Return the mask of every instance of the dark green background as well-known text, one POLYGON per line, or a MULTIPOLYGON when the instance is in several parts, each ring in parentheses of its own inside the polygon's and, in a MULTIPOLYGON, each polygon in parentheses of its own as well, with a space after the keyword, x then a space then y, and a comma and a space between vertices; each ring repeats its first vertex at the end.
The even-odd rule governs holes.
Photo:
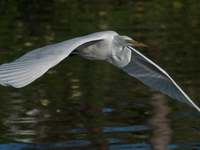
MULTIPOLYGON (((79 56, 74 56, 66 59, 43 76, 28 86, 20 89, 0 86, 0 143, 4 144, 14 142, 37 143, 51 143, 63 141, 78 140, 89 140, 94 142, 88 147, 82 147, 83 149, 98 148, 108 148, 113 144, 105 142, 105 138, 125 138, 127 142, 118 142, 117 145, 140 143, 147 143, 156 149, 153 140, 160 131, 152 125, 151 119, 162 111, 162 109, 157 112, 154 109, 152 95, 160 93, 152 89, 133 78, 121 70, 103 61, 95 61, 87 60, 79 56), (146 125, 152 128, 151 130, 105 133, 103 127, 127 127, 136 125, 146 125), (89 129, 89 132, 69 134, 64 131, 79 128, 89 129), (111 112, 104 112, 105 107, 115 110, 111 112), (35 111, 36 109, 38 113, 31 113, 35 111)), ((149 49, 143 48, 139 48, 138 50, 165 69, 190 97, 196 104, 200 106, 200 91, 199 80, 200 72, 199 68, 200 60, 199 38, 200 32, 200 0, 183 1, 179 0, 170 0, 166 1, 158 0, 153 0, 149 1, 143 0, 102 0, 98 1, 88 0, 0 0, 0 64, 7 62, 11 62, 27 52, 36 48, 66 40, 75 37, 84 35, 103 30, 113 30, 122 35, 127 35, 138 41, 149 45, 149 49)), ((171 134, 168 134, 169 141, 168 145, 177 144, 186 149, 190 149, 186 143, 200 142, 199 129, 200 120, 195 109, 178 101, 165 96, 166 106, 169 110, 167 120, 167 126, 171 129, 171 134), (188 115, 191 110, 193 115, 188 115)), ((78 145, 73 149, 79 149, 78 145)), ((164 137, 161 141, 166 141, 164 137)))

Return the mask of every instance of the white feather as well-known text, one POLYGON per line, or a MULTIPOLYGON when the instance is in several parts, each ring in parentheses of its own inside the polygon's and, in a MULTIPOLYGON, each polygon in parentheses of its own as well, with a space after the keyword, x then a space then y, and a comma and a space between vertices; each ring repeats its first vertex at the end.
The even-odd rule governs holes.
MULTIPOLYGON (((74 53, 78 54, 88 59, 95 60, 104 60, 120 68, 126 72, 130 75, 134 77, 151 87, 153 87, 170 96, 171 97, 188 104, 194 107, 200 112, 200 109, 187 95, 164 70, 157 65, 149 59, 143 55, 135 49, 129 46, 134 46, 134 44, 126 43, 131 41, 136 42, 129 37, 125 36, 119 36, 116 32, 112 31, 104 31, 95 33, 85 36, 75 38, 61 42, 56 44, 50 45, 40 48, 34 50, 29 52, 18 59, 10 63, 6 63, 0 66, 0 84, 6 86, 12 86, 18 88, 23 87, 29 84, 41 76, 51 68, 56 65, 74 51, 74 53)), ((140 47, 141 45, 146 46, 139 42, 140 47)))

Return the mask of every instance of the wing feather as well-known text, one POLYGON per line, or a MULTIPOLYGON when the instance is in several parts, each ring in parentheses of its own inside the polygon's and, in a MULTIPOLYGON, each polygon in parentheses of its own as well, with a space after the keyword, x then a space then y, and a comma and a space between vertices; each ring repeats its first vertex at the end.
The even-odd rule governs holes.
POLYGON ((153 87, 158 90, 169 96, 178 100, 182 102, 187 103, 192 106, 196 108, 199 112, 200 110, 200 109, 187 95, 164 70, 149 59, 139 52, 133 48, 128 46, 127 48, 131 50, 132 52, 131 60, 129 64, 124 67, 121 68, 121 69, 129 74, 129 75, 134 77, 151 87, 153 87))
MULTIPOLYGON (((98 41, 104 39, 105 35, 101 32, 97 32, 92 34, 64 41, 56 44, 50 45, 30 51, 21 57, 14 61, 10 63, 7 63, 0 65, 0 84, 6 86, 12 86, 16 88, 20 88, 25 86, 32 82, 41 76, 51 68, 58 64, 61 61, 65 58, 74 50, 81 45, 88 42, 94 41, 98 41)), ((112 32, 114 31, 109 31, 112 32)))

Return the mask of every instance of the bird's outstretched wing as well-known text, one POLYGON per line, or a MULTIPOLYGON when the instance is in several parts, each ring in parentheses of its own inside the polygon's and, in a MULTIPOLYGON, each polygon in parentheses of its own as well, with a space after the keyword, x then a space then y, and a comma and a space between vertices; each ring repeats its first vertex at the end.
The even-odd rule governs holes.
POLYGON ((7 63, 0 65, 0 84, 6 86, 12 86, 16 88, 24 87, 25 86, 32 82, 41 76, 51 68, 56 65, 65 58, 74 50, 81 45, 88 42, 101 40, 105 37, 102 33, 99 32, 85 36, 80 37, 64 41, 56 44, 50 45, 30 51, 18 59, 10 63, 7 63))
POLYGON ((169 96, 182 102, 187 103, 192 106, 196 108, 199 112, 200 110, 200 109, 187 95, 175 82, 168 74, 168 73, 149 59, 133 48, 129 46, 125 48, 127 48, 131 50, 132 52, 131 60, 129 64, 122 68, 121 69, 129 74, 129 75, 134 77, 141 81, 145 84, 158 90, 169 96))

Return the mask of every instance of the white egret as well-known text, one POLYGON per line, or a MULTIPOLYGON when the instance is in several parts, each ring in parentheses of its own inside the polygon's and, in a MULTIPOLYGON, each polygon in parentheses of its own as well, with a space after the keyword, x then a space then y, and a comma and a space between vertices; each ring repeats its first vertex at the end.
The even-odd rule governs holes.
POLYGON ((147 45, 137 42, 127 36, 122 36, 113 31, 103 31, 88 35, 67 40, 56 44, 50 45, 30 51, 21 57, 11 63, 7 63, 0 65, 0 84, 6 86, 12 86, 16 88, 20 88, 25 86, 32 82, 41 76, 51 68, 58 64, 58 63, 71 54, 78 54, 88 59, 93 60, 104 60, 110 63, 128 73, 129 75, 134 77, 151 87, 157 89, 171 97, 180 101, 188 104, 194 107, 200 112, 200 109, 162 68, 157 65, 149 59, 133 48, 135 46, 148 47, 147 45))

